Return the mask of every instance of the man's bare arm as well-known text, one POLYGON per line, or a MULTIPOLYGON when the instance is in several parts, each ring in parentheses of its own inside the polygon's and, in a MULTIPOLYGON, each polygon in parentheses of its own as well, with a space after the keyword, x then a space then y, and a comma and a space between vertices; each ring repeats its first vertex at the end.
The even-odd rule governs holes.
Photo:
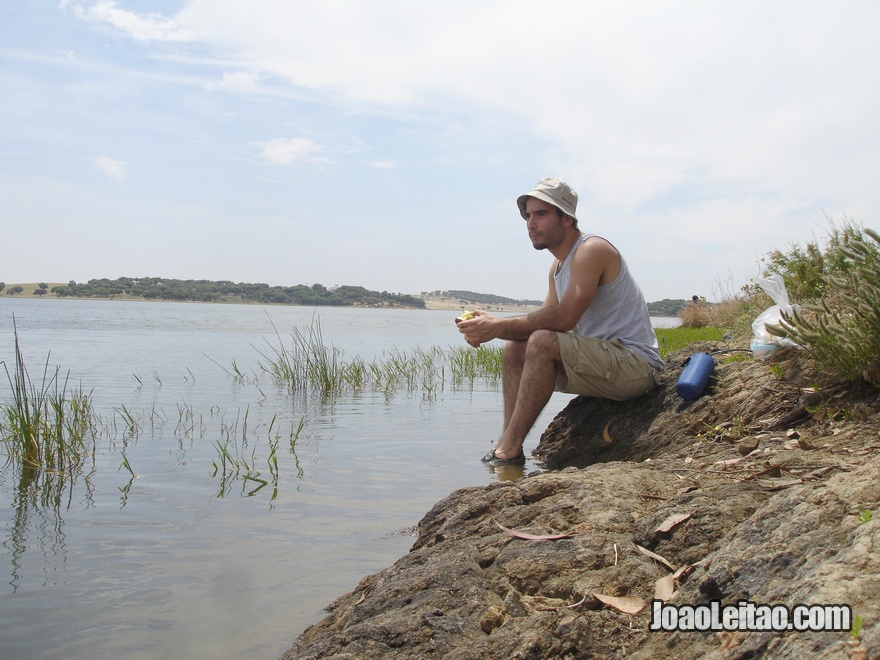
POLYGON ((576 251, 571 266, 571 282, 562 300, 557 302, 553 278, 554 265, 550 273, 550 286, 542 308, 532 313, 519 317, 498 318, 484 312, 478 312, 475 319, 459 324, 459 328, 473 346, 495 339, 524 341, 536 330, 545 329, 564 332, 572 329, 592 301, 600 284, 615 278, 619 270, 619 254, 610 244, 601 239, 589 239, 576 251))

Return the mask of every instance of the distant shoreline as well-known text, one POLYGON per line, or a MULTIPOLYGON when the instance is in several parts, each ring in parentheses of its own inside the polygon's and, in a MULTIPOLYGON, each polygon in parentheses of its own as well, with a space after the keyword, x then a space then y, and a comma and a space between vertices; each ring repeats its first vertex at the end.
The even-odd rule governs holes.
MULTIPOLYGON (((407 306, 331 305, 301 305, 238 300, 216 301, 200 301, 152 300, 141 297, 117 296, 108 298, 104 297, 76 297, 72 296, 60 297, 53 294, 48 294, 41 296, 31 294, 27 295, 22 293, 11 296, 0 295, 0 303, 5 299, 34 299, 105 302, 109 303, 122 301, 152 303, 161 302, 183 304, 221 305, 225 304, 258 305, 270 307, 299 307, 318 308, 323 307, 345 309, 397 309, 418 311, 423 310, 460 312, 464 310, 481 310, 493 313, 527 314, 539 310, 539 306, 505 304, 494 305, 463 304, 459 301, 452 299, 425 299, 426 307, 420 308, 407 306)), ((677 318, 674 316, 651 313, 651 318, 677 318)))
MULTIPOLYGON (((37 296, 33 291, 39 288, 39 283, 6 283, 6 289, 0 292, 0 299, 84 300, 114 302, 114 301, 153 302, 171 302, 193 304, 241 304, 252 305, 316 307, 312 305, 296 305, 280 303, 276 304, 241 300, 212 301, 174 300, 146 299, 148 298, 122 295, 109 297, 96 297, 58 296, 52 292, 37 296), (16 286, 22 287, 23 292, 8 296, 5 290, 16 286)), ((538 310, 539 306, 530 305, 500 304, 481 305, 469 302, 463 303, 457 298, 426 297, 419 294, 409 294, 414 297, 423 299, 426 305, 425 309, 433 311, 456 311, 481 309, 488 312, 519 313, 525 314, 538 310)), ((420 309, 415 307, 403 306, 370 306, 369 305, 327 306, 329 307, 349 307, 361 309, 420 309)), ((46 283, 49 291, 56 286, 62 286, 64 283, 46 283)))
MULTIPOLYGON (((297 305, 288 303, 275 303, 241 300, 224 300, 208 301, 149 299, 141 297, 122 295, 106 297, 58 296, 50 291, 54 286, 64 286, 60 283, 47 283, 47 293, 43 295, 35 295, 33 291, 39 288, 39 283, 7 283, 5 289, 0 292, 0 300, 13 298, 26 299, 81 300, 107 301, 174 302, 198 304, 237 304, 275 306, 321 307, 325 305, 297 305), (5 291, 14 286, 21 286, 23 292, 8 296, 5 291)), ((452 297, 442 297, 433 295, 407 294, 413 297, 424 300, 427 310, 440 311, 484 310, 491 313, 495 312, 527 314, 538 310, 541 306, 510 303, 481 304, 452 297)), ((328 307, 367 309, 422 309, 404 305, 326 305, 328 307)), ((674 318, 678 315, 651 313, 651 317, 666 318, 674 318)))

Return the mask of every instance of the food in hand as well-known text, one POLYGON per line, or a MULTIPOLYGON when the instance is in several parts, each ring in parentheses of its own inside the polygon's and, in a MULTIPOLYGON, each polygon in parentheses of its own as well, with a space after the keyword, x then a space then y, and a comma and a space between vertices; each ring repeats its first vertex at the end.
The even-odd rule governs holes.
POLYGON ((473 312, 466 310, 464 310, 462 314, 456 319, 459 321, 467 321, 472 319, 475 318, 475 314, 473 312))

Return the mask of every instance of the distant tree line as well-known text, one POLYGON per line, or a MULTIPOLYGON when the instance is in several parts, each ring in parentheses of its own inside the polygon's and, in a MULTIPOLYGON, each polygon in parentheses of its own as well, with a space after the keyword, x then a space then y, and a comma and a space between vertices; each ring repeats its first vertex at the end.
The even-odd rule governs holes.
POLYGON ((234 283, 230 281, 188 280, 167 279, 158 277, 136 278, 121 277, 117 279, 93 279, 84 284, 71 281, 66 285, 52 287, 51 292, 61 297, 108 298, 124 296, 151 300, 217 302, 244 302, 317 306, 397 306, 425 308, 424 299, 405 294, 372 291, 360 286, 343 286, 328 288, 321 284, 288 286, 270 286, 264 283, 234 283))
MULTIPOLYGON (((310 306, 397 306, 425 308, 426 304, 422 298, 405 294, 372 291, 359 286, 347 285, 329 288, 321 284, 288 286, 270 286, 264 283, 234 283, 230 281, 188 280, 169 279, 156 277, 138 278, 121 277, 116 279, 93 279, 82 285, 72 280, 66 285, 52 287, 50 291, 60 297, 109 298, 125 296, 150 300, 218 302, 249 302, 271 304, 286 304, 310 306)), ((422 295, 459 299, 464 304, 541 306, 541 300, 516 299, 464 290, 436 290, 422 295)), ((665 299, 647 304, 650 316, 675 317, 688 304, 685 299, 665 299)), ((22 294, 23 288, 17 285, 6 288, 5 282, 0 282, 0 291, 10 295, 22 294)), ((49 291, 47 283, 40 283, 34 291, 34 295, 44 295, 49 291)))
POLYGON ((463 303, 474 303, 486 305, 501 305, 505 304, 539 306, 543 304, 543 301, 535 300, 515 299, 489 294, 485 294, 461 290, 453 290, 441 291, 436 291, 423 294, 428 295, 458 299, 463 303))
POLYGON ((687 303, 686 299, 664 299, 660 301, 647 303, 648 311, 650 316, 661 317, 676 317, 680 311, 684 308, 687 303))

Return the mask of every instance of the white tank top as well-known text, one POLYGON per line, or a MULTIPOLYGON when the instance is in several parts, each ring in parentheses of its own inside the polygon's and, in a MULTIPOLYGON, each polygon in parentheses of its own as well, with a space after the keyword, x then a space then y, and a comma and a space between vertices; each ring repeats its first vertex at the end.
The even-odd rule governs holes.
MULTIPOLYGON (((657 369, 662 370, 664 365, 660 357, 657 339, 651 324, 644 296, 629 271, 626 262, 621 255, 621 271, 613 281, 599 286, 591 303, 574 327, 573 332, 585 336, 609 340, 617 339, 625 347, 636 353, 657 369)), ((557 299, 561 300, 570 282, 570 265, 575 252, 586 240, 594 235, 584 234, 576 243, 563 263, 558 267, 554 277, 557 299)))

